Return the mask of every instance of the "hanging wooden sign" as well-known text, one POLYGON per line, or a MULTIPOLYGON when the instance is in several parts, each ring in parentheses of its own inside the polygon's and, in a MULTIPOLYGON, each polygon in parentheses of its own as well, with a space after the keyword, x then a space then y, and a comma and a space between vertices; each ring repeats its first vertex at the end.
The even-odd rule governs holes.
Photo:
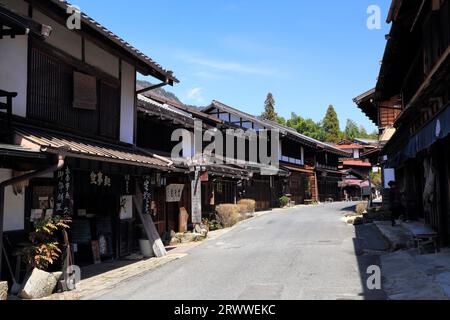
POLYGON ((62 216, 72 216, 73 212, 73 200, 72 195, 73 191, 71 170, 67 167, 64 168, 56 173, 57 181, 56 195, 55 206, 55 214, 62 216))
POLYGON ((151 209, 152 191, 151 179, 149 176, 145 176, 143 182, 143 213, 145 214, 149 214, 151 213, 151 209))
POLYGON ((202 213, 201 192, 201 183, 199 175, 199 171, 197 171, 196 170, 194 179, 191 182, 191 194, 192 202, 191 207, 192 205, 191 211, 192 209, 192 223, 195 224, 201 224, 202 222, 202 213))
POLYGON ((91 246, 92 250, 93 260, 94 264, 100 264, 101 262, 100 248, 99 241, 91 241, 91 246))
POLYGON ((184 188, 184 184, 171 184, 166 187, 166 202, 179 202, 181 201, 182 193, 184 188))

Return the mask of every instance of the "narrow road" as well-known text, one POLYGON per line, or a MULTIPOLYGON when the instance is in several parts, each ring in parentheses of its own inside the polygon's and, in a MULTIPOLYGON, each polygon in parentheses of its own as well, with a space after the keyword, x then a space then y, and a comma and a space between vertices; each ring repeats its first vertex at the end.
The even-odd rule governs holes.
POLYGON ((168 264, 156 270, 122 283, 117 287, 96 299, 170 299, 208 300, 263 299, 384 299, 383 291, 366 289, 367 269, 368 265, 379 265, 379 256, 363 252, 384 249, 384 244, 370 224, 356 227, 345 225, 340 219, 346 211, 350 210, 350 203, 334 203, 269 213, 241 224, 218 239, 208 241, 190 251, 187 257, 168 264))

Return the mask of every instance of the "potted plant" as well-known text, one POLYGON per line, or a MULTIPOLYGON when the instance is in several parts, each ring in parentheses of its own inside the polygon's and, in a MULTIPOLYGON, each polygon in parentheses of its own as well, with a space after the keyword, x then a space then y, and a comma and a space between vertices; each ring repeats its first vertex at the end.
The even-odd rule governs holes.
POLYGON ((29 234, 29 239, 31 243, 28 247, 24 248, 24 258, 30 270, 36 268, 42 270, 47 270, 49 266, 57 260, 62 252, 54 235, 55 231, 68 229, 72 219, 68 217, 55 216, 53 217, 48 217, 39 219, 34 222, 34 231, 29 234))

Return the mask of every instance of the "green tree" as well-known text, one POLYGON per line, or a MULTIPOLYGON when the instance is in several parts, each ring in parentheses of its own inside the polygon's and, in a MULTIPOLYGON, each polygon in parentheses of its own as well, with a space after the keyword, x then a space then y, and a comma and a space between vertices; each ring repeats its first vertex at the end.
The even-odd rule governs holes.
POLYGON ((369 136, 364 126, 360 125, 359 130, 359 134, 358 138, 368 138, 369 136))
POLYGON ((261 116, 262 119, 273 121, 277 121, 277 117, 278 117, 277 113, 275 111, 275 100, 271 92, 269 92, 265 101, 265 106, 264 111, 261 116))
POLYGON ((339 142, 342 137, 342 134, 340 130, 339 120, 336 112, 333 106, 331 105, 330 105, 323 120, 322 125, 326 135, 326 139, 328 142, 332 142, 336 143, 339 142))
POLYGON ((277 118, 277 122, 282 125, 286 125, 287 122, 285 118, 281 116, 278 116, 277 118))
POLYGON ((355 138, 359 137, 359 129, 355 121, 348 119, 344 133, 345 139, 353 140, 355 138))
POLYGON ((311 119, 305 119, 298 115, 292 112, 291 117, 288 121, 287 119, 286 125, 294 129, 298 132, 307 136, 321 141, 325 141, 326 137, 325 133, 320 123, 316 123, 311 119))
POLYGON ((378 130, 374 130, 371 134, 370 132, 368 139, 369 137, 369 139, 378 140, 379 136, 379 134, 378 130))

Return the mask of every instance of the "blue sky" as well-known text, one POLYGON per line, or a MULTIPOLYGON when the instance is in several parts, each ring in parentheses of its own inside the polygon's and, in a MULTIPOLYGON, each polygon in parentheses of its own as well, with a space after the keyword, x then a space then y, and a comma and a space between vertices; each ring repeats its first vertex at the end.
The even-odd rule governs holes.
POLYGON ((277 113, 287 118, 293 112, 318 121, 322 119, 329 104, 333 104, 337 111, 343 128, 348 117, 372 131, 376 127, 353 105, 352 98, 369 89, 375 85, 385 44, 384 36, 390 29, 385 22, 390 0, 346 0, 342 1, 270 0, 179 0, 165 1, 143 0, 115 1, 105 0, 73 0, 82 10, 159 63, 165 68, 173 70, 181 83, 170 89, 186 104, 207 105, 214 99, 254 114, 261 114, 266 95, 270 90, 275 96, 277 113), (382 30, 369 30, 365 24, 368 18, 367 9, 371 5, 377 5, 381 8, 382 30))

